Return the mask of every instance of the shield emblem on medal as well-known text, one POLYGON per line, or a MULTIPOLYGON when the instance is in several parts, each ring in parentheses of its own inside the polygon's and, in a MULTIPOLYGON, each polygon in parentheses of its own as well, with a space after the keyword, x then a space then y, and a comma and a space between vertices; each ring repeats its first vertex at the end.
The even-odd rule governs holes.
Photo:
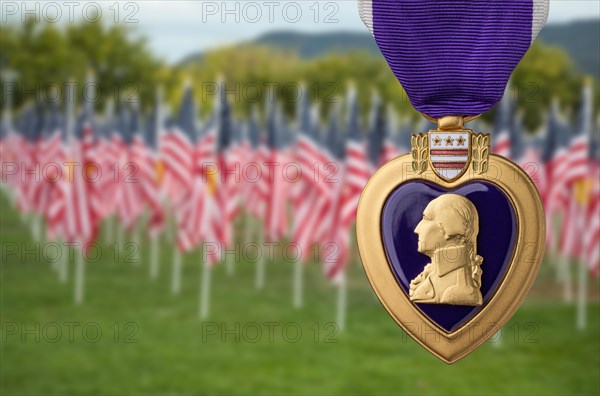
POLYGON ((470 152, 470 136, 468 132, 462 131, 451 131, 446 133, 440 132, 432 132, 428 134, 429 144, 429 158, 432 168, 438 176, 446 180, 453 180, 457 178, 465 172, 469 160, 470 152))
POLYGON ((357 240, 362 261, 372 287, 389 313, 410 336, 446 363, 453 363, 464 357, 496 333, 523 301, 536 276, 544 249, 545 223, 541 200, 532 180, 515 163, 490 153, 489 136, 460 127, 434 130, 413 135, 411 152, 384 165, 371 179, 362 194, 357 212, 357 240), (376 210, 381 215, 372 216, 376 210))

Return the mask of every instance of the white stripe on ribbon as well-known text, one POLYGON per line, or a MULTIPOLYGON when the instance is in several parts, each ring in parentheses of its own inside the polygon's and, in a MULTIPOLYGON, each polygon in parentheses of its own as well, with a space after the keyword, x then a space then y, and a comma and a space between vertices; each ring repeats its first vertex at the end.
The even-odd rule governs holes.
POLYGON ((549 0, 533 0, 533 10, 532 25, 532 29, 531 44, 533 42, 545 24, 547 20, 549 12, 549 0))
POLYGON ((372 4, 372 0, 358 0, 359 14, 363 22, 368 28, 372 35, 374 35, 373 25, 372 4))

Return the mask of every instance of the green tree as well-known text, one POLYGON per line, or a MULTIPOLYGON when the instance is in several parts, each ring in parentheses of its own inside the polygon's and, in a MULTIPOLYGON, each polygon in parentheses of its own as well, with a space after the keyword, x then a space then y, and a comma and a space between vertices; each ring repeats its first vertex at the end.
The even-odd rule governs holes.
MULTIPOLYGON (((47 91, 52 87, 60 87, 63 94, 66 92, 64 84, 71 79, 79 83, 78 95, 80 100, 87 72, 91 69, 95 72, 100 104, 116 95, 131 101, 139 97, 143 103, 149 103, 160 77, 161 64, 156 57, 149 49, 145 40, 133 38, 130 30, 121 25, 106 26, 100 23, 81 23, 72 25, 60 30, 54 24, 36 23, 31 19, 20 25, 7 25, 0 27, 0 46, 2 53, 0 60, 2 68, 15 70, 18 74, 14 92, 14 104, 18 106, 27 100, 35 99, 34 89, 42 93, 36 97, 43 99, 48 97, 47 91)), ((3 91, 7 88, 3 84, 3 91)), ((3 102, 6 95, 2 95, 3 102)))

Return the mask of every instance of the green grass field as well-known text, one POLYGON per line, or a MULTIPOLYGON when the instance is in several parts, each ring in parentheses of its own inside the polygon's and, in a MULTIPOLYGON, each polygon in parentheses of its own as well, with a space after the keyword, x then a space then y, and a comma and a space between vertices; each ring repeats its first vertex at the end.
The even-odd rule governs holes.
POLYGON ((568 395, 600 393, 600 314, 597 300, 588 306, 588 329, 582 332, 575 330, 575 308, 560 302, 549 270, 545 270, 531 295, 504 329, 500 346, 489 342, 452 367, 442 363, 404 334, 374 297, 362 269, 356 264, 349 269, 348 322, 343 333, 334 330, 336 291, 322 275, 320 266, 314 265, 306 271, 304 309, 292 309, 292 265, 279 260, 268 265, 266 289, 257 292, 254 286, 254 266, 246 261, 237 264, 235 276, 228 276, 221 265, 213 271, 211 315, 205 323, 198 318, 200 270, 198 254, 185 256, 182 294, 175 296, 170 293, 170 247, 161 244, 161 274, 155 282, 148 275, 148 245, 144 245, 140 265, 114 261, 110 249, 103 244, 103 260, 87 265, 85 303, 79 306, 73 303, 72 265, 68 283, 61 285, 47 260, 8 254, 7 246, 32 247, 27 230, 2 199, 1 224, 2 253, 1 280, 1 311, 2 331, 0 375, 1 395, 92 394, 407 394, 481 394, 568 395))

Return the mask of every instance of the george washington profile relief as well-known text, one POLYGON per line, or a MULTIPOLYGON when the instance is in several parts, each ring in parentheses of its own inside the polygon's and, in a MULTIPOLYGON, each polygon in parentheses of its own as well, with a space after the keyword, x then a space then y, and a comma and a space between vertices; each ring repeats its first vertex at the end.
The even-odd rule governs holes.
POLYGON ((414 231, 418 236, 418 251, 430 257, 431 262, 424 267, 423 271, 412 280, 410 284, 409 296, 411 301, 422 303, 462 305, 469 306, 478 306, 482 304, 482 295, 480 290, 482 273, 481 266, 483 258, 477 254, 477 237, 479 229, 479 222, 477 210, 471 201, 462 196, 454 194, 444 194, 430 202, 423 212, 423 217, 414 231))

